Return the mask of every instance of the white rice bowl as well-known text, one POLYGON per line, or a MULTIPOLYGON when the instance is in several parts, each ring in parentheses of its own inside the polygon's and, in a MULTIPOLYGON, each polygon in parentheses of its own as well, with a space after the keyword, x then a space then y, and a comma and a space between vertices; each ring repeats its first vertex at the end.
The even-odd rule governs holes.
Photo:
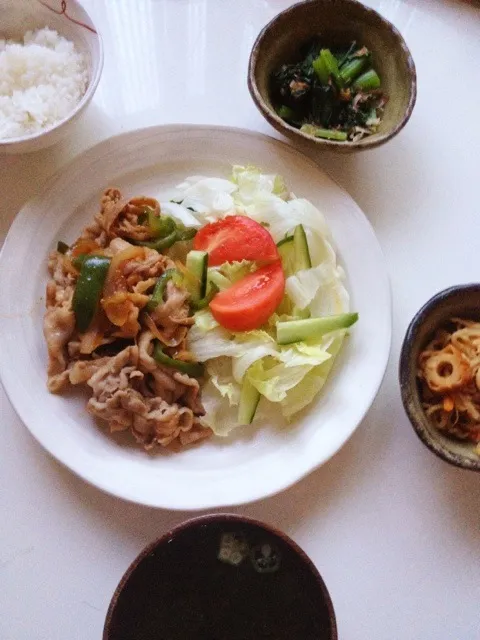
POLYGON ((88 65, 84 54, 77 50, 73 43, 48 27, 33 32, 29 31, 24 35, 23 43, 10 41, 0 40, 0 140, 4 140, 36 134, 59 123, 73 111, 84 95, 88 84, 88 65))

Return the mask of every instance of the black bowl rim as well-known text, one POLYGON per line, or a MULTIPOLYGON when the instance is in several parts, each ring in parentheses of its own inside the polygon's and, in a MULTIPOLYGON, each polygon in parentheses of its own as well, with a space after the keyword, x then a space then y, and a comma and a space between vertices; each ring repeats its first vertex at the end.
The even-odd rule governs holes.
POLYGON ((480 459, 476 461, 452 452, 441 446, 437 440, 430 435, 423 424, 421 419, 419 420, 412 406, 412 399, 418 393, 411 385, 410 377, 412 365, 411 358, 411 352, 420 328, 431 313, 446 299, 458 293, 480 293, 480 283, 469 283, 450 287, 440 291, 431 297, 416 313, 408 326, 401 349, 399 361, 399 378, 402 401, 405 411, 414 430, 418 437, 429 450, 448 463, 456 467, 468 470, 480 472, 480 459))
POLYGON ((397 28, 387 19, 375 10, 356 0, 302 0, 275 15, 263 28, 258 35, 252 48, 249 59, 247 82, 249 91, 255 104, 267 121, 279 131, 288 136, 296 136, 320 147, 324 147, 339 151, 358 151, 376 148, 391 139, 403 129, 411 117, 417 99, 417 77, 415 63, 405 40, 397 28), (274 111, 268 108, 258 88, 255 78, 255 72, 259 56, 259 49, 265 35, 278 20, 293 13, 301 6, 327 1, 355 6, 366 13, 373 15, 389 29, 390 29, 398 41, 399 47, 403 50, 410 75, 410 97, 402 119, 389 131, 377 137, 368 136, 357 142, 347 141, 336 141, 320 138, 314 138, 293 127, 280 118, 274 111))
POLYGON ((174 527, 146 546, 131 563, 123 575, 114 592, 107 612, 102 636, 103 640, 110 640, 110 627, 119 597, 130 578, 141 562, 154 550, 164 544, 173 536, 184 530, 195 528, 203 524, 222 522, 236 522, 249 524, 260 528, 280 539, 291 548, 314 577, 327 607, 332 632, 330 640, 338 640, 338 635, 336 618, 330 594, 321 575, 313 562, 300 546, 292 540, 289 536, 273 526, 252 518, 231 513, 214 513, 190 518, 174 527))

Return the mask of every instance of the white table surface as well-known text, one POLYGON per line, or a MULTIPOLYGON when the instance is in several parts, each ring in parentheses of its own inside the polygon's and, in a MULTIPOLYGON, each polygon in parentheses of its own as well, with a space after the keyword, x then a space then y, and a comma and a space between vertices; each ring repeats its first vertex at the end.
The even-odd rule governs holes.
MULTIPOLYGON (((234 510, 282 527, 308 552, 324 577, 335 605, 340 640, 478 640, 480 636, 480 475, 455 469, 437 459, 417 440, 402 410, 397 379, 398 354, 405 329, 414 312, 435 292, 450 285, 478 279, 480 148, 480 7, 463 0, 372 0, 368 3, 394 22, 407 40, 417 66, 419 86, 417 106, 406 129, 383 148, 364 154, 345 156, 322 153, 315 158, 357 201, 375 228, 386 255, 393 290, 394 318, 392 354, 383 386, 366 419, 348 443, 331 461, 282 495, 234 510)), ((0 236, 1 240, 19 208, 38 191, 46 179, 80 151, 111 134, 149 124, 185 122, 243 126, 276 135, 257 112, 245 86, 249 51, 261 27, 290 1, 282 0, 83 0, 104 34, 106 59, 102 79, 93 103, 71 139, 52 149, 32 155, 0 159, 0 236)), ((130 561, 149 541, 190 515, 149 509, 121 502, 85 484, 47 456, 20 422, 2 391, 0 395, 0 640, 99 640, 111 594, 130 561)))

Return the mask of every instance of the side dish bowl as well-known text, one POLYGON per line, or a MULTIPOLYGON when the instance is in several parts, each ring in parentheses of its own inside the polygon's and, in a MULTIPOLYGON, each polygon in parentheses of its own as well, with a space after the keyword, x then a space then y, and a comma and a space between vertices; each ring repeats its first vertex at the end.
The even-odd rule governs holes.
POLYGON ((216 514, 199 517, 183 523, 145 548, 129 567, 119 583, 109 606, 102 640, 153 640, 161 629, 164 638, 229 638, 233 640, 251 640, 262 637, 297 638, 304 640, 337 640, 337 634, 335 614, 330 596, 323 580, 313 563, 289 537, 270 526, 245 517, 227 514, 216 514))
POLYGON ((51 146, 67 136, 92 99, 98 85, 103 67, 103 48, 102 39, 93 22, 81 3, 74 0, 63 1, 57 0, 5 0, 2 4, 2 22, 0 28, 0 39, 22 41, 26 31, 33 31, 47 27, 74 43, 76 49, 86 56, 89 76, 86 90, 80 101, 68 115, 57 123, 37 133, 14 138, 0 139, 0 154, 14 154, 36 151, 51 146))
POLYGON ((405 125, 411 116, 416 100, 416 74, 414 62, 404 39, 395 27, 375 11, 354 0, 307 0, 294 5, 277 15, 259 34, 251 52, 248 73, 248 86, 252 97, 260 112, 275 129, 295 141, 306 141, 316 147, 342 152, 351 152, 377 147, 394 137, 405 125), (315 37, 319 37, 326 47, 354 42, 365 46, 372 52, 372 61, 382 80, 382 85, 388 100, 378 131, 357 141, 339 141, 316 138, 301 131, 283 120, 275 111, 270 94, 270 82, 272 74, 283 64, 297 61, 300 53, 299 49, 315 37))
POLYGON ((400 356, 399 377, 403 404, 408 417, 418 437, 434 454, 452 465, 466 469, 480 471, 480 457, 474 453, 472 444, 450 438, 442 433, 430 423, 422 407, 417 380, 417 364, 419 355, 438 328, 442 327, 453 317, 459 317, 480 320, 480 284, 467 284, 452 287, 439 292, 435 295, 419 310, 410 323, 405 336, 400 356))

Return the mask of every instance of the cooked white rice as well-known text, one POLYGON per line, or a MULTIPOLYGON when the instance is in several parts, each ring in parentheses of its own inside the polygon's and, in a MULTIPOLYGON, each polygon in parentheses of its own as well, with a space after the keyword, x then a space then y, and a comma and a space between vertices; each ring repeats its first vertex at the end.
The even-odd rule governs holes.
POLYGON ((0 139, 5 139, 34 134, 39 132, 57 123, 71 113, 84 94, 88 83, 88 72, 85 56, 76 50, 72 42, 59 35, 56 31, 45 28, 34 32, 30 31, 25 34, 23 44, 0 39, 0 139))

